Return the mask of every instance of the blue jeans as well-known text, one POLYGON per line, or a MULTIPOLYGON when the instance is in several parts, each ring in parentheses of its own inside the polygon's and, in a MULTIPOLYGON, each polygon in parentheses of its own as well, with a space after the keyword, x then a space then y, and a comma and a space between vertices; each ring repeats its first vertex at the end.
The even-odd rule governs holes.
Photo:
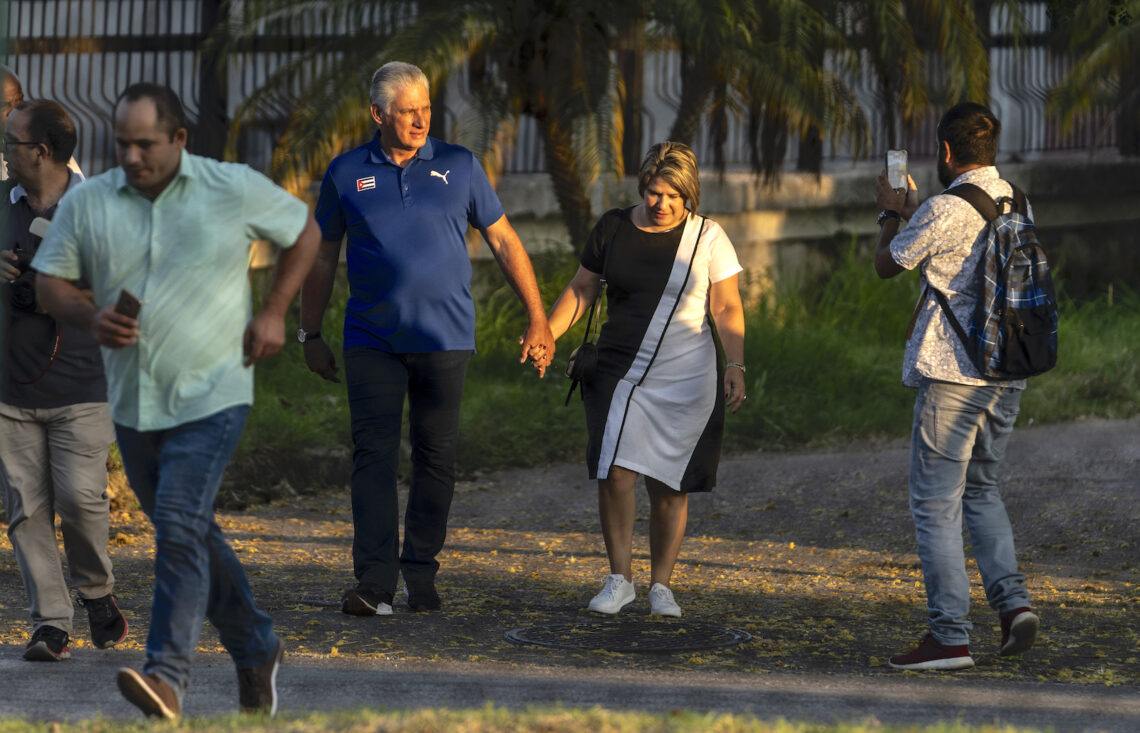
POLYGON ((344 359, 354 447, 351 492, 354 533, 352 552, 355 576, 360 583, 372 585, 385 592, 394 593, 400 571, 409 583, 432 581, 439 567, 436 557, 445 542, 448 515, 454 491, 456 450, 458 442, 460 405, 470 350, 399 354, 355 346, 344 351, 344 359), (412 467, 402 552, 397 555, 399 545, 397 471, 405 394, 408 398, 412 467))
POLYGON ((156 542, 154 591, 144 673, 156 675, 172 685, 181 697, 188 685, 191 664, 204 619, 208 618, 218 631, 222 643, 239 668, 258 666, 268 661, 278 645, 270 617, 256 606, 245 573, 214 518, 214 503, 224 470, 237 446, 250 408, 241 404, 196 421, 163 430, 141 432, 116 424, 118 441, 127 477, 140 505, 155 527, 156 542))
POLYGON ((968 618, 970 601, 962 534, 964 517, 989 604, 998 614, 1030 605, 1023 575, 1018 568, 1010 522, 998 489, 997 473, 1018 413, 1021 390, 1000 386, 970 386, 927 380, 919 387, 914 410, 909 487, 910 501, 928 600, 928 614, 932 634, 943 645, 967 645, 972 626, 968 618))

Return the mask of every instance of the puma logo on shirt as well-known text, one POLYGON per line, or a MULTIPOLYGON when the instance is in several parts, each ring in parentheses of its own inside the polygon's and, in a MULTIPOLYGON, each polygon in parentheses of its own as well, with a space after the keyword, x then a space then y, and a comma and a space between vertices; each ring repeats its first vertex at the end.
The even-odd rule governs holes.
POLYGON ((433 170, 430 172, 431 177, 436 177, 441 178, 446 185, 448 184, 447 177, 451 171, 449 170, 441 174, 437 171, 433 170))

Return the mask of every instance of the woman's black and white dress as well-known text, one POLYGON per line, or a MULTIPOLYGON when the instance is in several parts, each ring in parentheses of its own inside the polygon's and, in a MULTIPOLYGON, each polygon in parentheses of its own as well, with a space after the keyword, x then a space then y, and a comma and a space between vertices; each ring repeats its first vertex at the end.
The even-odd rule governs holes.
POLYGON ((589 436, 587 460, 591 478, 607 479, 611 466, 619 466, 653 478, 674 489, 687 492, 708 491, 715 487, 724 421, 723 372, 708 314, 710 285, 742 271, 731 243, 719 225, 707 218, 690 215, 683 224, 666 232, 652 233, 639 230, 630 219, 631 209, 614 209, 601 217, 581 255, 582 267, 605 277, 608 317, 599 334, 597 370, 582 384, 589 436))

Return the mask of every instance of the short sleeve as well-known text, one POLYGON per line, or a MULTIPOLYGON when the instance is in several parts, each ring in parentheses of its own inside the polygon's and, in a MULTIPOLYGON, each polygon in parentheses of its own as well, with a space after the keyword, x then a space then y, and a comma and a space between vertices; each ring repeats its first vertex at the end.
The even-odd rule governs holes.
POLYGON ((726 233, 716 222, 708 221, 713 228, 709 245, 709 281, 715 283, 727 279, 740 272, 744 269, 740 264, 734 248, 726 233))
POLYGON ((83 275, 79 244, 78 218, 81 207, 78 205, 81 197, 73 190, 61 200, 52 220, 46 236, 41 243, 31 264, 32 269, 47 275, 68 280, 77 280, 83 275))
POLYGON ((597 274, 602 274, 604 270, 606 245, 611 240, 620 224, 623 213, 621 209, 614 209, 607 212, 599 219, 588 238, 580 256, 580 262, 583 268, 597 274))
POLYGON ((471 160, 470 191, 468 221, 475 228, 481 230, 493 225, 504 216, 504 211, 496 193, 490 183, 483 168, 472 153, 471 160))
POLYGON ((347 227, 337 188, 333 176, 333 165, 329 166, 322 181, 314 215, 322 233, 322 240, 340 242, 346 233, 347 227))
POLYGON ((308 216, 308 208, 306 204, 275 184, 266 176, 247 166, 243 166, 246 172, 246 225, 252 237, 269 240, 284 249, 293 245, 303 230, 308 216))
MULTIPOLYGON (((909 221, 890 242, 890 252, 893 260, 904 269, 912 270, 929 258, 937 255, 960 240, 960 234, 957 229, 962 218, 954 216, 955 208, 975 213, 971 205, 956 196, 946 195, 935 195, 923 202, 909 221)), ((982 221, 979 214, 978 222, 982 221)))

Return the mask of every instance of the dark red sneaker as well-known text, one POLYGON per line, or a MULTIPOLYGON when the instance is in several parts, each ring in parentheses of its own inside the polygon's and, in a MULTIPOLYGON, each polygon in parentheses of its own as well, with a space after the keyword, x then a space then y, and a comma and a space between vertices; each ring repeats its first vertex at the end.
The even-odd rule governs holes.
POLYGON ((1019 655, 1027 651, 1033 646, 1039 626, 1039 618, 1030 608, 1022 607, 1001 615, 1001 643, 999 651, 1001 656, 1019 655))
POLYGON ((967 645, 944 646, 935 639, 929 632, 915 649, 908 653, 892 656, 888 661, 890 667, 898 669, 919 670, 958 670, 971 668, 975 665, 971 657, 967 645))

